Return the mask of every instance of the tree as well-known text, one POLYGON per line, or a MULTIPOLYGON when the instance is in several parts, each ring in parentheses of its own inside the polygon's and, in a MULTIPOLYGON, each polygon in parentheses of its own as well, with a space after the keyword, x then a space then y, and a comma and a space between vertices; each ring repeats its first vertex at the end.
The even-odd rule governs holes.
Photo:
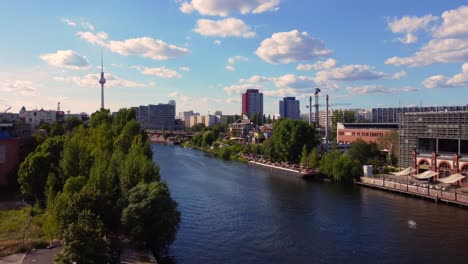
POLYGON ((267 141, 271 141, 266 144, 272 144, 272 149, 268 150, 269 158, 273 160, 287 161, 297 163, 300 159, 301 150, 305 144, 308 149, 311 149, 319 144, 320 141, 317 134, 316 130, 314 129, 305 122, 300 120, 293 120, 286 118, 276 121, 273 125, 273 136, 267 141))
POLYGON ((335 181, 342 182, 349 182, 357 177, 361 175, 360 168, 361 166, 357 160, 353 161, 351 157, 351 156, 346 153, 345 153, 335 160, 332 171, 333 178, 335 181))
POLYGON ((340 157, 340 152, 336 150, 333 150, 329 152, 324 154, 323 153, 319 167, 320 171, 325 175, 328 176, 332 176, 333 174, 333 169, 335 161, 340 157))
POLYGON ((313 148, 309 155, 308 166, 312 168, 316 168, 319 167, 320 161, 320 157, 317 148, 313 148))
POLYGON ((300 163, 304 165, 305 166, 307 165, 308 157, 308 152, 307 147, 308 146, 304 145, 303 146, 300 159, 300 163))
POLYGON ((111 114, 109 109, 100 109, 100 110, 95 112, 91 115, 90 126, 93 128, 95 128, 99 126, 104 123, 106 123, 112 126, 113 118, 111 114))
POLYGON ((21 164, 18 173, 18 181, 21 186, 21 191, 27 201, 32 202, 39 202, 41 206, 45 206, 45 187, 49 173, 59 174, 60 173, 58 164, 61 158, 61 153, 63 148, 64 136, 57 136, 46 139, 42 144, 37 147, 35 151, 29 154, 21 164))
POLYGON ((195 132, 199 132, 204 131, 206 127, 204 123, 200 123, 193 125, 191 128, 191 130, 195 132))
POLYGON ((207 131, 203 133, 203 145, 206 147, 208 147, 212 145, 214 141, 214 139, 213 132, 209 131, 207 131))
POLYGON ((348 153, 351 156, 353 160, 357 160, 359 161, 361 165, 368 164, 372 159, 380 156, 380 151, 376 143, 374 142, 370 143, 366 143, 365 141, 361 139, 357 139, 352 145, 348 153))
POLYGON ((63 126, 65 130, 65 131, 70 132, 74 129, 82 124, 82 121, 77 118, 78 117, 73 116, 71 117, 69 117, 65 118, 65 122, 64 122, 63 126))
POLYGON ((165 182, 153 182, 149 184, 141 183, 128 192, 128 205, 123 209, 122 216, 122 222, 125 230, 130 238, 137 242, 145 242, 157 251, 165 249, 175 240, 175 235, 177 231, 180 220, 180 213, 177 209, 177 204, 170 196, 170 192, 165 182))
POLYGON ((384 134, 384 135, 377 138, 377 144, 382 148, 388 149, 390 153, 391 165, 395 164, 397 162, 393 162, 397 159, 399 151, 399 137, 398 132, 395 131, 388 134, 384 134))
POLYGON ((56 122, 55 122, 50 125, 50 132, 49 132, 51 136, 56 136, 63 135, 65 134, 65 130, 62 125, 56 122))
POLYGON ((101 220, 88 210, 85 210, 79 213, 78 219, 67 227, 63 236, 63 251, 56 255, 55 262, 64 264, 79 263, 109 263, 110 259, 110 251, 109 242, 104 239, 103 224, 101 220))

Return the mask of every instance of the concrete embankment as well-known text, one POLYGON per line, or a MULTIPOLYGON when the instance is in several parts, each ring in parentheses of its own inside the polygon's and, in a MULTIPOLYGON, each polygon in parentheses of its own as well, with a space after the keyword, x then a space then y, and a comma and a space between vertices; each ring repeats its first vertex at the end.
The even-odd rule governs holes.
POLYGON ((313 173, 310 173, 303 170, 284 167, 277 166, 269 164, 253 161, 248 161, 248 164, 251 166, 260 168, 275 172, 281 173, 282 175, 293 176, 301 178, 309 178, 315 176, 313 173))
POLYGON ((402 194, 409 195, 422 198, 426 198, 432 200, 436 202, 440 201, 449 204, 464 206, 468 207, 468 193, 463 193, 456 190, 450 190, 436 189, 426 184, 422 186, 385 180, 377 178, 361 177, 361 181, 357 183, 360 185, 387 191, 396 192, 402 194))

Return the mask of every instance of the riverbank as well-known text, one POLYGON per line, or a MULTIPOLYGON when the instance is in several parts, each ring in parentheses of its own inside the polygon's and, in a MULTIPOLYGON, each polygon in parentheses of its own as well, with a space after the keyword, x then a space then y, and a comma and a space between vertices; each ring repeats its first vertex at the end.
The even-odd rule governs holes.
POLYGON ((290 165, 278 163, 264 162, 259 161, 255 160, 249 160, 248 163, 251 166, 269 170, 271 171, 278 172, 285 175, 298 177, 304 179, 316 178, 320 176, 320 174, 318 170, 308 169, 301 168, 300 166, 290 165))
POLYGON ((379 178, 361 177, 361 181, 358 184, 365 187, 375 188, 381 190, 393 192, 405 195, 408 195, 431 200, 435 202, 443 202, 450 204, 462 206, 468 208, 468 193, 464 191, 459 191, 456 189, 451 189, 443 187, 443 189, 438 186, 429 184, 412 184, 408 182, 400 182, 393 180, 385 180, 385 178, 379 178))

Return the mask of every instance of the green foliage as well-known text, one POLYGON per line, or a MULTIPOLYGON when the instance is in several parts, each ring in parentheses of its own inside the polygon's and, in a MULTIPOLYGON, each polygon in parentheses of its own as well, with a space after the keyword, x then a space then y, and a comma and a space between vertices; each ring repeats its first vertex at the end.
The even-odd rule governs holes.
POLYGON ((201 132, 197 132, 192 139, 192 142, 195 147, 202 147, 203 141, 203 134, 201 132))
POLYGON ((61 177, 62 185, 68 178, 77 176, 84 175, 88 176, 93 163, 93 159, 91 151, 95 145, 89 144, 89 139, 90 137, 88 131, 83 127, 78 127, 73 134, 69 135, 65 140, 63 145, 62 158, 60 161, 60 167, 62 171, 61 177))
POLYGON ((313 148, 309 155, 308 164, 308 166, 312 168, 316 168, 319 167, 320 161, 320 157, 317 148, 313 148))
POLYGON ((301 152, 304 145, 309 149, 311 149, 320 143, 316 130, 314 129, 305 122, 300 120, 293 120, 285 118, 277 121, 273 124, 273 134, 271 138, 265 141, 266 145, 264 153, 269 156, 270 160, 277 161, 275 160, 288 161, 296 163, 299 161, 301 152))
POLYGON ((195 132, 200 132, 204 131, 206 127, 205 124, 201 123, 193 125, 190 129, 195 132))
POLYGON ((130 238, 136 241, 145 242, 156 250, 160 250, 164 249, 174 241, 176 232, 180 221, 180 214, 177 208, 177 203, 171 199, 169 190, 167 186, 164 182, 153 182, 149 184, 142 183, 131 189, 128 193, 128 204, 124 209, 122 213, 122 223, 130 238))
POLYGON ((65 130, 63 126, 60 124, 55 122, 50 125, 50 132, 49 132, 51 136, 56 136, 63 135, 65 134, 65 130))
POLYGON ((304 145, 302 150, 300 159, 300 163, 304 165, 307 165, 308 161, 308 150, 306 145, 304 145))
POLYGON ((76 117, 74 116, 71 117, 67 117, 64 122, 63 127, 64 128, 66 132, 70 132, 74 130, 75 128, 80 126, 82 123, 83 122, 76 117))
POLYGON ((320 171, 325 175, 328 176, 332 176, 333 174, 333 169, 335 161, 339 159, 340 155, 340 152, 336 150, 333 150, 329 152, 322 155, 321 161, 319 167, 320 171))
MULTIPOLYGON (((57 259, 60 263, 68 263, 73 260, 82 263, 106 263, 108 259, 107 244, 102 238, 105 232, 119 233, 121 229, 122 210, 137 200, 127 201, 127 194, 139 184, 148 186, 148 204, 140 204, 156 209, 157 214, 142 214, 138 219, 145 226, 154 221, 156 215, 159 228, 152 238, 147 237, 143 239, 151 240, 152 246, 168 245, 173 239, 180 219, 176 203, 172 200, 165 184, 161 188, 159 169, 152 160, 152 153, 147 134, 135 120, 135 113, 129 109, 122 109, 113 118, 108 110, 102 109, 92 115, 90 128, 73 123, 68 126, 71 131, 67 135, 48 138, 35 149, 20 166, 19 181, 23 195, 28 202, 39 202, 42 206, 47 205, 45 229, 50 238, 64 237, 64 252, 59 255, 57 259), (84 228, 83 235, 78 233, 79 228, 84 228), (157 193, 152 185, 159 186, 157 193), (168 226, 169 221, 175 228, 168 226), (164 209, 173 210, 165 213, 164 209), (165 204, 150 204, 160 202, 165 204), (157 195, 153 197, 153 190, 157 195), (97 225, 90 225, 91 221, 97 225)), ((200 133, 201 143, 209 142, 209 138, 205 138, 200 133)))
POLYGON ((101 220, 88 210, 80 212, 76 221, 70 224, 66 229, 63 236, 63 251, 56 255, 55 262, 58 263, 68 264, 75 263, 108 263, 110 260, 110 249, 109 242, 104 239, 103 224, 101 220))
POLYGON ((223 147, 219 150, 220 156, 221 158, 225 160, 229 160, 231 156, 232 152, 230 147, 223 147))
MULTIPOLYGON (((377 160, 380 155, 380 151, 378 145, 374 142, 368 143, 366 142, 361 139, 357 139, 352 145, 349 151, 348 152, 354 161, 355 160, 359 161, 361 165, 368 164, 370 163, 370 161, 377 157, 377 160)), ((374 164, 377 165, 379 164, 374 164)))
POLYGON ((97 111, 91 115, 90 124, 91 128, 95 128, 101 125, 102 124, 106 123, 112 126, 113 118, 111 114, 109 109, 99 109, 101 110, 97 111))
POLYGON ((41 206, 44 206, 46 201, 45 196, 47 179, 50 173, 57 174, 59 173, 59 169, 58 162, 59 164, 61 150, 63 147, 64 136, 58 136, 56 137, 49 138, 36 148, 35 152, 29 154, 20 166, 18 173, 18 181, 21 187, 21 191, 26 201, 33 203, 39 202, 41 206))
POLYGON ((214 137, 213 132, 209 131, 207 131, 203 133, 203 146, 208 147, 212 145, 214 141, 214 137))
POLYGON ((332 175, 334 180, 340 182, 349 182, 354 179, 358 177, 361 173, 360 169, 361 167, 358 161, 353 161, 350 155, 346 154, 342 154, 338 159, 336 159, 333 165, 332 175))

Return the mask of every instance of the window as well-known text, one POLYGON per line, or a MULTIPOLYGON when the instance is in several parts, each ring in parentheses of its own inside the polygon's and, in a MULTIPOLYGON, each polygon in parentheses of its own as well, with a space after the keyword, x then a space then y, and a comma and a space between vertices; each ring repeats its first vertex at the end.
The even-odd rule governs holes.
POLYGON ((440 165, 439 170, 439 178, 444 178, 450 176, 451 172, 450 174, 450 165, 444 162, 440 165))
POLYGON ((0 163, 5 163, 6 161, 6 146, 4 145, 0 145, 0 163))

